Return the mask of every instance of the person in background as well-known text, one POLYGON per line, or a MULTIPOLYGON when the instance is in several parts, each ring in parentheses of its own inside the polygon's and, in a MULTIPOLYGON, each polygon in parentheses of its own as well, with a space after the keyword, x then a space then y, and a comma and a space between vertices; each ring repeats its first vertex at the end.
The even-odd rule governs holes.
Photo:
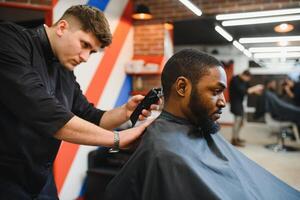
POLYGON ((204 199, 215 200, 219 199, 226 200, 251 200, 255 199, 264 200, 281 200, 286 199, 295 200, 300 198, 300 192, 287 185, 249 159, 224 139, 219 132, 218 120, 226 103, 223 93, 227 86, 226 74, 220 62, 210 55, 191 49, 185 49, 176 53, 169 59, 164 67, 161 78, 165 101, 162 113, 146 130, 138 147, 129 160, 109 184, 106 190, 106 200, 195 200, 204 199))
POLYGON ((290 79, 286 79, 283 84, 283 89, 284 93, 290 100, 290 102, 297 106, 300 106, 300 81, 294 81, 290 79))
POLYGON ((231 143, 236 146, 240 147, 244 147, 244 143, 245 141, 240 138, 240 131, 243 125, 244 116, 244 112, 243 103, 245 95, 252 94, 256 94, 260 93, 263 89, 263 85, 259 84, 251 87, 249 87, 249 82, 251 79, 251 74, 249 70, 245 70, 244 72, 233 77, 232 78, 229 84, 229 88, 230 110, 231 112, 234 116, 234 121, 232 130, 232 134, 231 143))
MULTIPOLYGON (((57 22, 50 27, 43 25, 34 29, 27 29, 9 22, 1 23, 0 28, 0 125, 1 132, 0 149, 0 199, 21 200, 37 199, 42 200, 51 200, 58 199, 57 193, 53 178, 52 170, 53 164, 62 140, 78 144, 112 147, 116 150, 128 146, 138 139, 149 122, 134 128, 118 132, 111 131, 129 119, 131 114, 138 104, 144 97, 140 95, 134 96, 124 105, 109 111, 103 111, 94 107, 83 94, 73 72, 74 68, 81 63, 87 61, 92 54, 110 45, 112 38, 108 23, 103 13, 98 9, 84 5, 78 5, 69 8, 57 22)), ((143 110, 140 120, 150 115, 150 110, 143 110)))
POLYGON ((266 79, 264 82, 264 90, 259 94, 258 95, 256 99, 255 106, 255 111, 253 117, 254 119, 258 119, 264 116, 266 112, 269 112, 268 107, 266 104, 266 92, 272 93, 275 96, 277 96, 277 92, 276 94, 277 88, 277 84, 275 79, 266 79))

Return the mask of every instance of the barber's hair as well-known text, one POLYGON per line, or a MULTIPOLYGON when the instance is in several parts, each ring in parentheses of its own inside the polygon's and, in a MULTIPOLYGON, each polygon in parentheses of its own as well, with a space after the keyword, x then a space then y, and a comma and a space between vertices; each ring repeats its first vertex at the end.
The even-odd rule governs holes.
MULTIPOLYGON (((74 17, 79 21, 81 26, 81 30, 85 31, 86 32, 90 32, 95 35, 97 39, 101 42, 101 48, 103 48, 110 45, 112 41, 112 35, 110 31, 109 24, 103 13, 103 12, 98 9, 97 8, 86 5, 76 5, 67 9, 59 21, 64 19, 68 19, 70 17, 74 17)), ((57 21, 55 25, 58 23, 57 21)))
POLYGON ((168 100, 169 94, 170 96, 172 86, 176 81, 177 77, 183 76, 190 80, 193 85, 197 84, 201 77, 209 74, 209 69, 215 67, 224 66, 215 58, 207 54, 194 49, 184 49, 174 54, 166 63, 162 72, 161 79, 164 95, 165 100, 168 100))
POLYGON ((246 76, 251 77, 251 72, 248 70, 244 70, 242 74, 246 76))

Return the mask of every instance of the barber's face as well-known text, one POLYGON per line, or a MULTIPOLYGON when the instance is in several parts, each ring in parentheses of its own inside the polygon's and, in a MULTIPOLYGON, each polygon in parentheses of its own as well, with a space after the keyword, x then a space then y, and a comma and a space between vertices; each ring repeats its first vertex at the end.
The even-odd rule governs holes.
POLYGON ((226 87, 226 75, 224 69, 221 67, 216 67, 209 69, 209 75, 202 76, 198 83, 193 85, 190 97, 189 106, 191 113, 195 123, 201 127, 206 132, 208 131, 212 133, 217 131, 219 129, 215 121, 219 119, 222 112, 222 108, 224 108, 226 104, 225 99, 223 93, 226 87))
POLYGON ((95 36, 91 33, 82 31, 78 25, 74 24, 73 25, 65 21, 61 24, 58 24, 59 32, 59 38, 56 47, 56 55, 63 66, 67 69, 71 71, 78 65, 83 62, 87 62, 87 61, 91 54, 97 52, 100 48, 100 43, 95 36))

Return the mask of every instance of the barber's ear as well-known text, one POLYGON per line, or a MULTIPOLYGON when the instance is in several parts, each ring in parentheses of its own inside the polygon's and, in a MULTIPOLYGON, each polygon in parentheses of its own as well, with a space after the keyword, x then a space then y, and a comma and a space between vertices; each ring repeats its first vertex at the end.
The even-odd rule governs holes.
POLYGON ((60 37, 64 34, 65 30, 69 27, 69 23, 65 20, 60 20, 57 25, 56 34, 60 37))
POLYGON ((176 91, 178 95, 183 97, 186 96, 186 92, 189 86, 189 82, 188 79, 182 76, 181 76, 177 78, 176 83, 176 91))

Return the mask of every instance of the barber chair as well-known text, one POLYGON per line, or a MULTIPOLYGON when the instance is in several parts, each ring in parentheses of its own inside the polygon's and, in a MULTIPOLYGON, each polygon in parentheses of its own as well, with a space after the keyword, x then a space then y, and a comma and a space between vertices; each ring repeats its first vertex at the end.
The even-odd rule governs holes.
POLYGON ((108 153, 109 148, 100 147, 96 150, 90 152, 88 156, 88 163, 87 180, 86 191, 84 197, 85 200, 100 200, 104 199, 105 190, 107 185, 118 172, 127 161, 131 155, 133 151, 131 150, 122 150, 117 153, 108 153))
POLYGON ((265 120, 267 125, 272 131, 277 133, 277 143, 273 144, 266 145, 265 147, 274 151, 274 152, 287 151, 296 151, 299 149, 285 145, 285 138, 287 137, 287 133, 290 131, 292 131, 296 139, 296 143, 300 143, 299 134, 297 126, 295 123, 286 121, 280 121, 276 120, 272 117, 270 113, 266 112, 268 113, 265 113, 265 120))

